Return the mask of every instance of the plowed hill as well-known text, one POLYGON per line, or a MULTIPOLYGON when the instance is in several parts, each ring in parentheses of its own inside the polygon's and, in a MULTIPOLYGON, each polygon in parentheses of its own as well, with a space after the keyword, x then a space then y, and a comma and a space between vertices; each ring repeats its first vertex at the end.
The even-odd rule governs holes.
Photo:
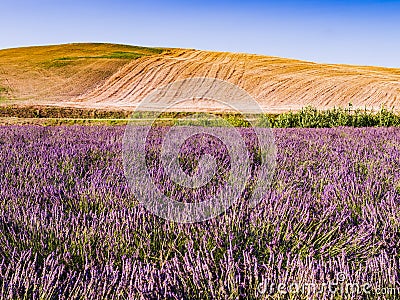
MULTIPOLYGON (((379 109, 382 105, 400 110, 400 69, 359 66, 322 64, 267 56, 179 49, 162 49, 142 48, 117 45, 73 44, 59 46, 11 49, 0 51, 0 85, 15 102, 19 99, 26 100, 18 103, 39 103, 45 105, 76 107, 124 109, 132 109, 155 88, 179 80, 192 77, 209 77, 221 79, 235 84, 249 92, 266 111, 274 112, 292 110, 296 110, 309 105, 322 109, 347 106, 351 102, 354 107, 379 109)), ((195 103, 192 110, 207 110, 200 101, 195 103)))
POLYGON ((0 95, 4 102, 7 97, 8 102, 38 104, 45 104, 52 102, 60 104, 97 87, 126 64, 140 57, 162 53, 162 49, 110 44, 71 44, 50 46, 28 47, 0 50, 0 95))

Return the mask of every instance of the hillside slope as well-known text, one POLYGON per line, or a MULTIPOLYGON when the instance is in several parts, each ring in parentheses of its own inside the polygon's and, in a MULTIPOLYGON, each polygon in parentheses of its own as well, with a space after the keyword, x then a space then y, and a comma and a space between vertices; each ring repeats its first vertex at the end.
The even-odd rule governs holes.
MULTIPOLYGON (((382 105, 400 110, 400 69, 343 65, 329 65, 267 56, 179 49, 170 49, 166 51, 115 45, 99 45, 90 51, 98 51, 94 54, 89 53, 82 55, 87 50, 85 45, 75 44, 71 46, 75 54, 68 53, 71 49, 65 49, 63 56, 52 49, 43 47, 42 52, 32 55, 38 63, 26 73, 20 71, 25 68, 23 64, 18 66, 19 73, 15 74, 10 57, 5 55, 4 50, 0 51, 0 86, 5 84, 4 77, 9 82, 14 98, 38 101, 42 104, 62 106, 121 109, 134 109, 139 102, 155 88, 178 80, 193 77, 210 77, 225 80, 237 85, 250 93, 266 111, 274 112, 301 109, 299 108, 309 105, 322 109, 347 105, 351 102, 354 107, 379 109, 382 105), (136 56, 124 54, 117 55, 125 52, 140 53, 136 56), (7 60, 6 68, 2 65, 7 60), (122 50, 117 47, 128 47, 122 50), (103 58, 92 58, 97 55, 103 58)), ((193 106, 192 110, 208 110, 200 102, 193 106)), ((29 48, 25 48, 24 52, 29 52, 29 48)))
POLYGON ((4 102, 6 98, 11 102, 15 103, 46 104, 52 101, 61 103, 95 88, 103 83, 123 66, 142 56, 152 55, 162 53, 162 49, 111 44, 89 43, 85 44, 71 44, 48 46, 28 47, 0 50, 0 96, 4 102))

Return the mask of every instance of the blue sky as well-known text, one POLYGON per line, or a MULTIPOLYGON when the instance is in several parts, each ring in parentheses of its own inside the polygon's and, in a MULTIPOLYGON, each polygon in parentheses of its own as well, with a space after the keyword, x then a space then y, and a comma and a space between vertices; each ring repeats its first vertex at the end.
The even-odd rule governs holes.
POLYGON ((301 59, 320 62, 400 67, 400 1, 343 1, 251 1, 171 1, 147 0, 137 1, 117 0, 113 1, 41 0, 0 0, 0 48, 78 42, 106 42, 150 46, 179 47, 212 50, 254 53, 301 59))

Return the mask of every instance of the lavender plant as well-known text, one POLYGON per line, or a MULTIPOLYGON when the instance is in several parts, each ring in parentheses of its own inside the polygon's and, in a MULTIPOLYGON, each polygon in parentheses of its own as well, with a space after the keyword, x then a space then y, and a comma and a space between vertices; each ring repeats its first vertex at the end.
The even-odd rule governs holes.
MULTIPOLYGON (((378 289, 400 286, 399 232, 400 218, 400 130, 392 128, 274 129, 277 148, 277 165, 272 184, 259 205, 253 209, 240 199, 227 211, 216 218, 193 224, 178 224, 159 218, 148 212, 131 192, 124 176, 121 153, 123 127, 61 127, 9 126, 0 129, 0 299, 251 299, 272 297, 283 299, 379 299, 378 289), (343 283, 368 285, 368 291, 342 290, 302 293, 291 290, 284 294, 276 288, 280 285, 313 283, 317 285, 336 280, 339 273, 343 283)), ((392 294, 385 297, 396 299, 400 294, 392 294)))

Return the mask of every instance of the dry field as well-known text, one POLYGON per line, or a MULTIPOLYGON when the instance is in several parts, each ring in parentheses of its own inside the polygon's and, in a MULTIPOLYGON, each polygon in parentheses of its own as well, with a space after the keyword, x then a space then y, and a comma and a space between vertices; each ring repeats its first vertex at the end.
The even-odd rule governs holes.
POLYGON ((109 44, 67 44, 63 45, 30 47, 0 50, 0 96, 6 103, 33 104, 47 104, 51 102, 62 104, 62 103, 96 88, 117 72, 125 65, 140 57, 162 53, 161 49, 109 44))
MULTIPOLYGON (((194 77, 211 77, 228 81, 246 90, 258 101, 265 111, 272 113, 298 109, 309 105, 322 109, 337 107, 347 107, 349 103, 358 108, 379 109, 382 105, 400 110, 400 69, 361 66, 322 64, 260 55, 177 49, 159 49, 107 44, 69 44, 67 45, 10 49, 0 51, 0 102, 7 103, 51 105, 68 107, 114 109, 134 109, 141 100, 155 88, 182 79, 194 77)), ((193 101, 188 110, 207 110, 202 101, 193 101)))

